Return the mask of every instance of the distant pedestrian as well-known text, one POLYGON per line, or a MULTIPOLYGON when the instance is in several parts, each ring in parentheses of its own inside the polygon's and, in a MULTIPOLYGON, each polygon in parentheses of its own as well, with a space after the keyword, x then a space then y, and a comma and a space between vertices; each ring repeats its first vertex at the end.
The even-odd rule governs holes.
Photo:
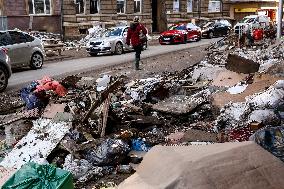
POLYGON ((133 21, 134 22, 130 24, 130 28, 128 30, 126 42, 127 45, 130 45, 130 41, 132 45, 135 52, 135 61, 134 66, 135 64, 135 70, 139 70, 139 67, 140 57, 143 47, 143 45, 147 40, 146 36, 147 32, 146 28, 139 22, 139 17, 137 16, 135 16, 133 21))

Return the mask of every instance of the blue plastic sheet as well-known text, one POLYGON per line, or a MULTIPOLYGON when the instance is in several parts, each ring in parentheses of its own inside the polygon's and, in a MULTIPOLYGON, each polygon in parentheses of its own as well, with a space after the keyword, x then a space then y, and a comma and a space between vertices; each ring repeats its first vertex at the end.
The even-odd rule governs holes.
POLYGON ((144 151, 148 152, 149 151, 151 147, 146 144, 145 141, 144 141, 140 138, 136 139, 133 139, 132 142, 132 150, 137 151, 144 151))
POLYGON ((259 130, 253 135, 252 135, 250 139, 254 141, 265 149, 272 153, 275 156, 284 161, 284 127, 282 126, 278 126, 280 127, 269 127, 259 130))
POLYGON ((25 87, 21 89, 20 94, 20 95, 22 99, 26 104, 26 108, 29 110, 36 108, 39 108, 43 106, 43 104, 33 92, 38 84, 36 81, 33 81, 32 83, 25 87))

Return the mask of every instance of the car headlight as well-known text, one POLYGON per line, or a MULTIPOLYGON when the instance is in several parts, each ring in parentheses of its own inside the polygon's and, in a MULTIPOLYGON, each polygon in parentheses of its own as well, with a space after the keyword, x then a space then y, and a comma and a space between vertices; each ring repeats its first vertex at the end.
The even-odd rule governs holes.
POLYGON ((174 34, 174 36, 180 36, 180 34, 174 34))
POLYGON ((111 45, 110 42, 106 41, 108 42, 103 41, 101 45, 106 46, 110 46, 111 45))

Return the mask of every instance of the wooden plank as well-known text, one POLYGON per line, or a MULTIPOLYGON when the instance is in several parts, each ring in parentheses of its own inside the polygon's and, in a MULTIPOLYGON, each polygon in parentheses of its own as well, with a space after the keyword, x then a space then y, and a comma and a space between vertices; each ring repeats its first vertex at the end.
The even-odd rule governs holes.
POLYGON ((108 97, 105 101, 103 109, 103 120, 101 133, 101 137, 104 137, 105 135, 105 131, 107 123, 108 116, 109 110, 111 99, 111 92, 108 96, 108 97))
POLYGON ((118 78, 117 80, 104 91, 101 93, 97 100, 93 103, 91 107, 84 117, 83 120, 83 122, 87 122, 88 120, 88 119, 94 110, 103 102, 107 99, 110 93, 112 93, 120 87, 123 82, 123 79, 122 78, 118 78))

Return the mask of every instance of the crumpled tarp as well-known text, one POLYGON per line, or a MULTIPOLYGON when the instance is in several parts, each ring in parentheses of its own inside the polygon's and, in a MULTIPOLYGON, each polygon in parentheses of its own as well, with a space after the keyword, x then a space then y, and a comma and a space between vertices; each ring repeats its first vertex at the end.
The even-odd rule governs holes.
POLYGON ((26 164, 19 170, 3 185, 2 189, 40 189, 73 189, 74 187, 71 173, 70 173, 66 171, 55 167, 51 165, 40 165, 31 162, 26 164))
POLYGON ((269 127, 259 130, 253 135, 249 139, 254 141, 265 149, 267 150, 277 157, 281 160, 284 161, 284 126, 279 126, 281 127, 269 127))

